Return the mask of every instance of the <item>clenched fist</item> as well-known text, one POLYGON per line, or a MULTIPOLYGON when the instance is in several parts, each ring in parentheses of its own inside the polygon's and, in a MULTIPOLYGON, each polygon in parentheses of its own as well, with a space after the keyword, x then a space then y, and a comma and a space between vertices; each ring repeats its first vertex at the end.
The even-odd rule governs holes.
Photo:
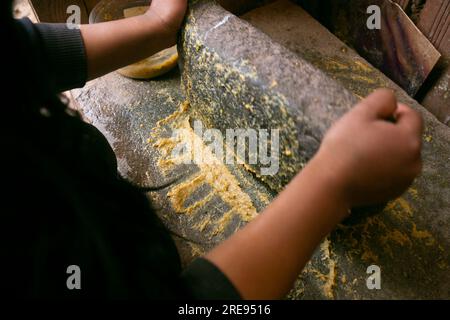
POLYGON ((422 120, 419 114, 405 105, 398 103, 392 91, 384 89, 380 89, 373 93, 359 104, 335 124, 326 135, 315 160, 320 161, 323 168, 328 171, 340 182, 343 196, 350 207, 380 203, 390 200, 400 195, 406 190, 421 171, 422 166, 421 157, 422 120))

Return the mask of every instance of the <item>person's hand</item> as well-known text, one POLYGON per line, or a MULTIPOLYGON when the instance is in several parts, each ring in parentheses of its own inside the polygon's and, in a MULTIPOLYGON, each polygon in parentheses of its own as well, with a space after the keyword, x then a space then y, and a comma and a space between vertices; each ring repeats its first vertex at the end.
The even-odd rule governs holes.
POLYGON ((398 104, 392 90, 381 89, 376 91, 364 100, 335 124, 326 135, 315 160, 321 162, 321 167, 337 178, 341 183, 344 197, 350 207, 382 203, 400 195, 406 190, 421 171, 422 166, 421 155, 422 120, 419 114, 403 104, 398 104))
POLYGON ((176 40, 176 36, 179 29, 183 21, 187 8, 187 0, 153 0, 149 9, 145 15, 156 17, 160 21, 163 33, 172 40, 176 40))

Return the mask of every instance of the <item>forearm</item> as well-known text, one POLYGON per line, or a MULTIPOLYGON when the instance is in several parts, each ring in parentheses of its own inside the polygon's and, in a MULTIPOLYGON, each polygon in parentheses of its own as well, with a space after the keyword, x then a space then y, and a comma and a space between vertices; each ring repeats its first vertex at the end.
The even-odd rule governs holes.
POLYGON ((146 58, 174 44, 176 40, 174 36, 170 35, 164 27, 157 15, 150 14, 121 20, 91 25, 85 25, 81 26, 81 30, 87 54, 88 74, 88 79, 93 79, 115 70, 119 68, 146 58))
POLYGON ((320 242, 347 215, 349 208, 340 192, 341 185, 338 177, 334 176, 333 172, 324 170, 321 160, 316 158, 304 169, 278 197, 256 220, 208 254, 207 258, 222 270, 238 289, 243 297, 247 299, 268 299, 281 298, 286 294, 320 242))

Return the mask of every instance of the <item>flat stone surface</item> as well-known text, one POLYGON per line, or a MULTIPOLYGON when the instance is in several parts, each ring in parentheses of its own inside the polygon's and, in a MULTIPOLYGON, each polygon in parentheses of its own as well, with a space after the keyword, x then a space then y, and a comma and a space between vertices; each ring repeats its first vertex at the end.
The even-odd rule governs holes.
MULTIPOLYGON (((72 91, 78 109, 86 120, 98 128, 107 138, 117 155, 119 170, 122 176, 142 188, 168 187, 148 195, 159 215, 172 232, 179 246, 184 264, 207 251, 233 233, 240 227, 249 221, 270 202, 273 196, 267 188, 250 174, 239 166, 227 166, 221 163, 199 166, 195 164, 177 163, 171 154, 172 148, 177 144, 188 144, 195 136, 190 124, 193 119, 188 108, 183 107, 184 97, 180 87, 180 76, 177 70, 168 75, 151 81, 134 81, 113 73, 88 83, 85 88, 72 91), (179 135, 173 135, 174 129, 184 129, 179 135)), ((205 150, 204 155, 210 155, 205 150)))
POLYGON ((353 48, 363 57, 400 86, 410 95, 414 97, 427 79, 440 57, 439 53, 425 36, 418 29, 400 6, 390 0, 350 0, 342 2, 331 0, 325 0, 328 12, 327 20, 331 31, 353 48), (368 29, 367 24, 369 16, 366 11, 370 5, 377 5, 381 11, 381 29, 368 29))
MULTIPOLYGON (((381 86, 395 89, 400 100, 410 105, 423 115, 425 126, 423 157, 425 162, 423 174, 403 196, 389 204, 381 214, 364 219, 349 226, 341 226, 325 241, 308 266, 291 298, 449 298, 450 284, 448 271, 450 240, 450 165, 450 130, 391 81, 361 59, 352 60, 355 56, 353 51, 324 29, 319 34, 316 26, 307 32, 312 23, 297 17, 294 24, 295 30, 305 29, 305 47, 310 50, 315 44, 318 49, 312 53, 297 47, 298 53, 289 50, 255 28, 207 1, 201 1, 192 6, 182 37, 183 69, 183 84, 194 113, 212 127, 222 129, 240 127, 282 128, 282 144, 288 151, 281 156, 281 169, 276 177, 258 177, 274 190, 279 191, 284 185, 316 151, 325 132, 333 122, 358 101, 358 97, 347 90, 353 90, 358 94, 365 94, 381 86), (382 291, 370 291, 365 287, 366 268, 374 262, 383 269, 384 284, 382 291), (351 79, 354 73, 367 79, 351 79)), ((265 18, 268 34, 271 27, 280 28, 286 24, 287 15, 277 15, 275 7, 270 7, 265 18)), ((258 172, 257 167, 250 170, 258 172)))
MULTIPOLYGON (((266 206, 272 198, 315 152, 325 131, 342 114, 358 101, 358 97, 294 52, 274 42, 266 35, 208 1, 192 3, 182 42, 183 91, 180 87, 180 76, 177 71, 153 81, 134 81, 112 73, 88 84, 85 88, 75 91, 74 95, 85 118, 99 128, 109 140, 119 159, 119 172, 140 187, 170 186, 149 196, 161 217, 174 234, 185 263, 200 255, 244 225, 266 206), (197 118, 208 128, 243 128, 248 127, 281 128, 283 145, 286 149, 283 155, 280 175, 271 179, 262 179, 248 167, 213 162, 204 165, 182 164, 173 154, 174 148, 181 143, 198 142, 192 124, 197 118), (188 97, 191 105, 183 104, 188 97), (175 135, 176 129, 185 129, 175 135)), ((425 166, 423 175, 403 197, 389 204, 382 214, 364 219, 356 219, 350 224, 342 225, 320 246, 290 295, 291 299, 306 298, 320 299, 391 298, 449 298, 449 198, 449 131, 420 106, 399 90, 402 99, 423 113, 427 129, 424 139, 425 166), (382 268, 382 291, 371 291, 366 288, 366 268, 374 262, 382 268)), ((206 147, 204 155, 214 159, 206 147)))
POLYGON ((404 88, 412 88, 407 90, 410 95, 414 97, 444 124, 450 125, 450 91, 449 87, 450 79, 450 6, 448 0, 406 1, 402 0, 395 1, 403 7, 418 27, 409 28, 405 23, 401 23, 394 19, 383 20, 382 33, 369 31, 364 27, 367 17, 366 10, 369 5, 382 5, 383 17, 388 16, 392 10, 392 6, 387 6, 389 0, 350 0, 346 1, 326 0, 317 1, 311 0, 295 0, 343 41, 349 44, 357 50, 359 54, 372 63, 404 88), (420 51, 423 44, 418 46, 420 38, 415 31, 421 31, 442 56, 429 74, 432 64, 428 67, 424 66, 423 53, 412 54, 414 50, 420 51), (386 32, 387 29, 396 30, 403 35, 397 38, 394 32, 386 32), (411 46, 416 49, 410 50, 406 48, 411 46), (390 24, 388 28, 384 25, 390 24))

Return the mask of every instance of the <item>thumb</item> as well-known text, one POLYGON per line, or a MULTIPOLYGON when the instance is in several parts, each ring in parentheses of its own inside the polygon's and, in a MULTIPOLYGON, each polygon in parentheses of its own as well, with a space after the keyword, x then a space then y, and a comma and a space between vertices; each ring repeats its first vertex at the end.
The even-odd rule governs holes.
POLYGON ((359 103, 357 107, 358 109, 366 118, 374 120, 379 119, 388 119, 393 117, 398 107, 397 100, 393 91, 388 89, 378 89, 371 94, 359 103))
POLYGON ((403 104, 399 104, 398 110, 396 112, 396 116, 398 125, 411 133, 416 135, 420 137, 423 131, 423 120, 420 114, 409 107, 403 104))

